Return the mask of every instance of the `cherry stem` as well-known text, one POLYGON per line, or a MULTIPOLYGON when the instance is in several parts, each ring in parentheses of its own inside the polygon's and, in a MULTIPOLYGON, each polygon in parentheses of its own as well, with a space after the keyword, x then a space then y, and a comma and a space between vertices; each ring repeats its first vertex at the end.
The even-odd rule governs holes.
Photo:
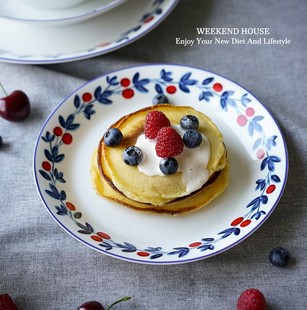
POLYGON ((121 298, 121 299, 116 301, 109 306, 108 306, 107 310, 111 309, 113 306, 123 301, 126 301, 131 299, 131 297, 125 297, 121 298))
POLYGON ((7 96, 7 94, 1 82, 0 83, 0 88, 1 88, 3 93, 4 93, 5 96, 7 96))

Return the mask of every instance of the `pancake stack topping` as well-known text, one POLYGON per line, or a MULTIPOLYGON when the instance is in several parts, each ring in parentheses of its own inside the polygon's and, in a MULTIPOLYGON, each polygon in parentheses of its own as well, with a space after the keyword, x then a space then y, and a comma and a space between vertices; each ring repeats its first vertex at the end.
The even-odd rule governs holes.
POLYGON ((160 104, 155 106, 147 107, 122 117, 107 130, 101 139, 91 161, 91 170, 94 187, 99 195, 131 208, 144 211, 160 213, 179 214, 189 213, 201 208, 219 196, 227 188, 229 172, 226 148, 223 141, 223 136, 211 119, 202 113, 188 106, 176 106, 168 104, 160 104))
MULTIPOLYGON (((151 140, 155 143, 155 151, 157 156, 161 158, 159 165, 160 170, 164 175, 168 175, 176 173, 178 169, 178 163, 175 157, 181 154, 184 148, 196 148, 203 142, 202 134, 197 129, 199 125, 199 121, 197 117, 193 115, 186 115, 180 119, 180 131, 185 130, 182 137, 173 126, 172 128, 171 122, 163 112, 158 110, 154 110, 147 113, 145 120, 144 131, 145 138, 151 140)), ((138 166, 142 161, 144 156, 141 148, 135 145, 133 145, 124 149, 122 157, 124 162, 128 165, 133 166, 138 166)), ((117 128, 109 128, 104 135, 105 144, 110 147, 114 147, 120 144, 123 138, 122 132, 117 128)))

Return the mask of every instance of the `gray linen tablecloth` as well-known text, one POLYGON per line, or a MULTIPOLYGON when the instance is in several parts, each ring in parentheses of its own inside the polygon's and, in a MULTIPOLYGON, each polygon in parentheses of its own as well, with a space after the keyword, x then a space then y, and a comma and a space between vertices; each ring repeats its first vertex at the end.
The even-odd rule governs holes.
POLYGON ((247 288, 256 287, 265 294, 270 309, 307 309, 306 281, 307 265, 306 244, 307 226, 306 175, 307 157, 306 128, 307 68, 306 62, 307 40, 307 2, 303 0, 240 1, 182 0, 168 18, 143 38, 117 51, 95 58, 68 63, 47 65, 0 64, 0 79, 8 92, 19 88, 27 93, 32 103, 31 117, 21 123, 11 123, 0 119, 0 133, 4 143, 0 150, 0 173, 1 177, 0 204, 0 293, 9 293, 21 310, 76 309, 82 302, 95 299, 108 304, 122 296, 132 296, 130 301, 117 305, 118 309, 234 309, 239 294, 247 288), (223 253, 208 259, 188 264, 165 266, 141 265, 115 259, 88 248, 64 232, 46 211, 36 191, 32 173, 32 159, 35 142, 41 127, 50 113, 63 98, 85 82, 110 71, 133 65, 150 63, 170 63, 191 65, 209 70, 230 78, 246 88, 268 107, 279 123, 286 139, 289 153, 289 173, 287 185, 277 208, 261 228, 243 242, 223 253), (292 44, 284 45, 217 45, 213 44, 186 46, 176 44, 176 38, 196 38, 196 27, 218 28, 225 27, 266 27, 270 29, 270 36, 279 39, 289 38, 292 44), (284 246, 291 254, 291 262, 284 268, 275 267, 268 260, 269 251, 276 246, 284 246))

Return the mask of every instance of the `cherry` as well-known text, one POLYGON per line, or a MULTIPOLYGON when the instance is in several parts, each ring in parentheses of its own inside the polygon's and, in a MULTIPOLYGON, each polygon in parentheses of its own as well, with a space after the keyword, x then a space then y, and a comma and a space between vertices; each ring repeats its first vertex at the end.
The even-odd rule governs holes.
POLYGON ((11 310, 18 310, 18 308, 9 294, 5 293, 0 295, 0 309, 11 310))
POLYGON ((86 302, 81 305, 76 309, 78 310, 105 310, 105 309, 101 303, 96 301, 89 301, 87 302, 86 302))
POLYGON ((6 97, 0 98, 0 116, 5 119, 9 121, 17 122, 22 121, 27 118, 30 112, 30 102, 27 96, 23 91, 17 90, 13 91, 10 95, 6 94, 6 93, 1 83, 0 82, 0 87, 1 87, 6 97))
MULTIPOLYGON (((89 301, 84 303, 77 308, 77 310, 105 310, 105 309, 101 303, 97 301, 89 301)), ((112 309, 111 308, 115 305, 123 301, 126 301, 132 298, 130 297, 124 297, 116 301, 109 306, 108 306, 106 310, 112 309)))

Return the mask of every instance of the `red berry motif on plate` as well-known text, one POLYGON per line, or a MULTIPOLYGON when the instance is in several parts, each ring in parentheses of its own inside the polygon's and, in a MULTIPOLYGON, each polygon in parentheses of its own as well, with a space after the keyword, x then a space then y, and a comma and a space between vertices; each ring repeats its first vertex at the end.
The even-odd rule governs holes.
POLYGON ((148 252, 140 251, 136 253, 137 255, 142 257, 146 257, 150 255, 148 252))
POLYGON ((73 203, 69 202, 66 202, 66 206, 69 210, 74 211, 76 210, 76 208, 73 203))
POLYGON ((166 87, 166 89, 167 93, 172 94, 176 93, 177 89, 176 86, 172 85, 170 85, 166 87))
POLYGON ((148 23, 154 19, 154 18, 155 17, 151 16, 149 17, 143 21, 145 22, 143 23, 148 23))
POLYGON ((83 94, 82 97, 82 98, 84 102, 88 102, 92 100, 92 94, 88 92, 87 92, 83 94))
POLYGON ((53 131, 54 135, 59 137, 60 136, 63 134, 63 131, 61 127, 58 126, 54 128, 53 131))
POLYGON ((44 161, 42 164, 42 168, 46 171, 50 171, 51 169, 51 165, 48 161, 44 161))
POLYGON ((193 248, 196 247, 200 246, 202 243, 200 242, 194 242, 190 244, 189 243, 189 247, 193 248))
POLYGON ((97 235, 103 238, 104 239, 111 239, 111 236, 103 232, 97 232, 97 235))
POLYGON ((272 184, 268 186, 266 190, 266 193, 269 194, 273 193, 275 191, 276 187, 276 185, 272 184))
POLYGON ((260 149, 258 150, 256 155, 258 159, 262 159, 265 155, 265 151, 262 149, 260 149))
POLYGON ((254 288, 250 288, 250 289, 245 290, 239 297, 237 301, 237 310, 265 310, 267 309, 266 305, 266 301, 264 295, 259 290, 254 288))
POLYGON ((122 78, 124 79, 121 79, 120 84, 124 87, 128 87, 129 86, 131 82, 130 79, 126 78, 122 78))
POLYGON ((126 99, 131 99, 134 95, 134 90, 131 88, 127 88, 130 86, 131 82, 131 80, 127 78, 122 78, 120 81, 120 85, 125 88, 122 92, 122 96, 126 99))
POLYGON ((245 227, 249 225, 251 222, 251 220, 249 219, 245 220, 240 224, 241 227, 245 227))
POLYGON ((255 113, 255 111, 252 107, 248 107, 250 108, 247 108, 245 112, 248 117, 252 117, 255 113))
POLYGON ((103 240, 104 239, 96 235, 92 235, 91 238, 92 239, 97 242, 102 242, 103 240))
POLYGON ((125 99, 131 99, 134 95, 134 90, 130 88, 126 88, 128 89, 123 90, 122 95, 125 99))
POLYGON ((222 91, 223 89, 223 88, 222 84, 218 83, 216 83, 213 85, 213 89, 218 92, 222 91))
POLYGON ((156 110, 152 111, 150 111, 147 115, 145 120, 144 131, 146 138, 151 139, 155 139, 157 135, 161 128, 170 126, 171 124, 169 120, 163 112, 156 110))
POLYGON ((240 224, 244 219, 243 217, 239 217, 237 218, 231 222, 231 226, 236 226, 240 224))
POLYGON ((242 114, 237 117, 237 121, 238 125, 242 126, 242 127, 246 125, 248 121, 245 115, 242 114))
POLYGON ((176 130, 171 127, 163 127, 158 133, 157 137, 156 138, 156 143, 155 148, 157 156, 158 156, 162 158, 168 158, 177 156, 181 154, 183 150, 184 146, 183 140, 176 130))
POLYGON ((69 133, 65 133, 62 138, 63 143, 68 145, 71 144, 73 139, 71 134, 69 133))

